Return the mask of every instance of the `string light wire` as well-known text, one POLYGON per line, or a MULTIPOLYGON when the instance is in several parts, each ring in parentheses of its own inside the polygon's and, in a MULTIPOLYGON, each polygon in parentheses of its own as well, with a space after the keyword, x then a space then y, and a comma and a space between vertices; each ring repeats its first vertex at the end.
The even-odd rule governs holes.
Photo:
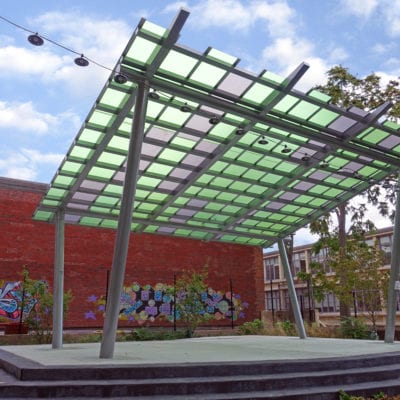
POLYGON ((115 69, 106 66, 86 56, 83 52, 79 52, 65 45, 39 33, 31 30, 5 17, 0 15, 0 19, 7 23, 16 27, 26 32, 40 36, 42 39, 69 52, 84 58, 91 63, 95 64, 96 65, 101 68, 105 69, 112 72, 116 72, 115 69))

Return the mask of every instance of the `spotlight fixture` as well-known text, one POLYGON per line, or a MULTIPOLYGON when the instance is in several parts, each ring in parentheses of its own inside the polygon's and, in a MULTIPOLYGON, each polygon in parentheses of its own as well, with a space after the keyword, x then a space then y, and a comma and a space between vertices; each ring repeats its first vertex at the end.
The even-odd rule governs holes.
POLYGON ((192 110, 188 105, 186 102, 185 104, 184 104, 180 107, 180 111, 183 112, 191 112, 192 110))
POLYGON ((287 154, 291 152, 291 149, 285 144, 282 150, 281 149, 281 153, 286 154, 287 154))
POLYGON ((81 56, 74 59, 75 64, 81 67, 85 67, 89 65, 89 61, 86 58, 85 59, 83 54, 81 54, 81 56))
POLYGON ((209 121, 210 124, 214 125, 218 124, 220 120, 217 116, 214 116, 210 118, 209 121))
POLYGON ((114 77, 114 81, 119 84, 125 84, 127 81, 128 80, 127 77, 119 73, 116 73, 114 77))
POLYGON ((269 144, 268 143, 268 142, 265 137, 264 134, 258 142, 258 144, 263 145, 269 144))
POLYGON ((44 43, 43 39, 37 34, 39 33, 35 33, 28 36, 28 41, 33 45, 38 46, 42 46, 44 43))
POLYGON ((321 168, 327 168, 329 167, 329 163, 326 161, 322 161, 320 165, 321 168))
POLYGON ((235 133, 236 135, 241 136, 245 134, 246 132, 247 131, 243 128, 238 128, 235 133))
POLYGON ((157 99, 156 100, 160 98, 159 94, 154 90, 150 92, 149 92, 148 96, 153 99, 157 99))
POLYGON ((310 157, 306 152, 303 157, 301 159, 302 161, 307 162, 310 160, 310 157))

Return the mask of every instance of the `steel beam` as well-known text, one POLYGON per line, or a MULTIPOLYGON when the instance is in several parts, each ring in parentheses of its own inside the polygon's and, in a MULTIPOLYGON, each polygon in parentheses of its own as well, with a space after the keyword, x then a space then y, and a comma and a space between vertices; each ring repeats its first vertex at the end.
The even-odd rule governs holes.
POLYGON ((300 339, 306 339, 307 337, 305 330, 304 324, 297 298, 294 284, 293 279, 291 272, 289 263, 287 253, 283 239, 279 239, 278 244, 279 250, 283 268, 288 288, 289 296, 292 307, 294 314, 297 329, 300 339))
MULTIPOLYGON (((400 245, 399 247, 400 239, 400 201, 399 190, 398 188, 397 193, 395 213, 395 218, 393 230, 392 252, 391 259, 391 267, 388 291, 387 312, 385 334, 385 343, 393 343, 395 336, 396 314, 398 289, 396 283, 399 279, 400 261, 400 245)), ((400 174, 398 180, 398 185, 400 185, 400 174)))
POLYGON ((64 298, 64 230, 65 226, 64 219, 64 211, 60 208, 55 215, 55 249, 54 272, 53 295, 53 324, 52 347, 54 349, 61 349, 63 342, 63 320, 64 298))
POLYGON ((112 358, 114 353, 114 348, 120 308, 120 297, 122 290, 126 264, 131 228, 134 199, 138 174, 141 149, 143 141, 148 89, 144 81, 138 83, 138 88, 132 125, 132 131, 129 146, 126 171, 116 238, 114 248, 114 252, 107 299, 106 309, 100 353, 100 358, 112 358))

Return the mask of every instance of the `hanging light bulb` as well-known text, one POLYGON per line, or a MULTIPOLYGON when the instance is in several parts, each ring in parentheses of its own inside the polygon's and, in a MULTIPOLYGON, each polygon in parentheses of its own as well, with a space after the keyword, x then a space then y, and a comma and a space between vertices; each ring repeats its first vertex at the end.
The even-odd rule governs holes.
POLYGON ((281 153, 286 154, 287 154, 291 152, 291 149, 285 144, 282 150, 281 149, 281 153))
POLYGON ((157 99, 156 100, 160 98, 159 94, 154 90, 150 92, 148 96, 153 99, 157 99))
POLYGON ((220 120, 217 116, 214 116, 210 118, 209 121, 210 124, 214 125, 218 124, 220 120))
POLYGON ((89 61, 86 58, 85 59, 83 54, 81 54, 81 56, 74 59, 75 64, 81 67, 85 67, 89 65, 89 61))
POLYGON ((302 161, 307 162, 310 160, 310 157, 306 152, 303 157, 301 159, 302 161))
POLYGON ((263 145, 269 144, 268 143, 268 142, 265 137, 264 134, 258 142, 258 144, 263 145))
POLYGON ((44 42, 42 38, 37 34, 39 33, 35 33, 28 36, 28 41, 33 45, 38 46, 42 46, 44 42))
POLYGON ((185 104, 184 104, 180 107, 180 111, 183 112, 191 112, 192 110, 188 105, 186 102, 185 104))
POLYGON ((329 167, 329 163, 326 161, 322 161, 320 165, 321 168, 327 168, 329 167))
POLYGON ((114 81, 119 84, 124 84, 128 81, 127 77, 120 73, 116 73, 114 77, 114 81))

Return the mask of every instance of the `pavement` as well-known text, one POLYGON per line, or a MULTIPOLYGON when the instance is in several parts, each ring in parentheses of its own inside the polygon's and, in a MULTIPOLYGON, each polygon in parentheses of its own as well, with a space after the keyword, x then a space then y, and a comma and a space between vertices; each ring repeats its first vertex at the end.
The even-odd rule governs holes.
POLYGON ((114 357, 110 359, 99 359, 100 343, 64 344, 62 349, 52 349, 51 345, 34 345, 0 346, 0 349, 40 364, 44 366, 114 365, 129 364, 199 363, 204 362, 229 362, 277 360, 292 360, 313 359, 335 357, 347 357, 380 354, 394 352, 400 352, 400 342, 388 344, 378 340, 365 340, 318 338, 300 339, 296 337, 268 336, 220 336, 216 337, 203 337, 186 339, 159 341, 151 341, 117 342, 115 346, 114 357))

